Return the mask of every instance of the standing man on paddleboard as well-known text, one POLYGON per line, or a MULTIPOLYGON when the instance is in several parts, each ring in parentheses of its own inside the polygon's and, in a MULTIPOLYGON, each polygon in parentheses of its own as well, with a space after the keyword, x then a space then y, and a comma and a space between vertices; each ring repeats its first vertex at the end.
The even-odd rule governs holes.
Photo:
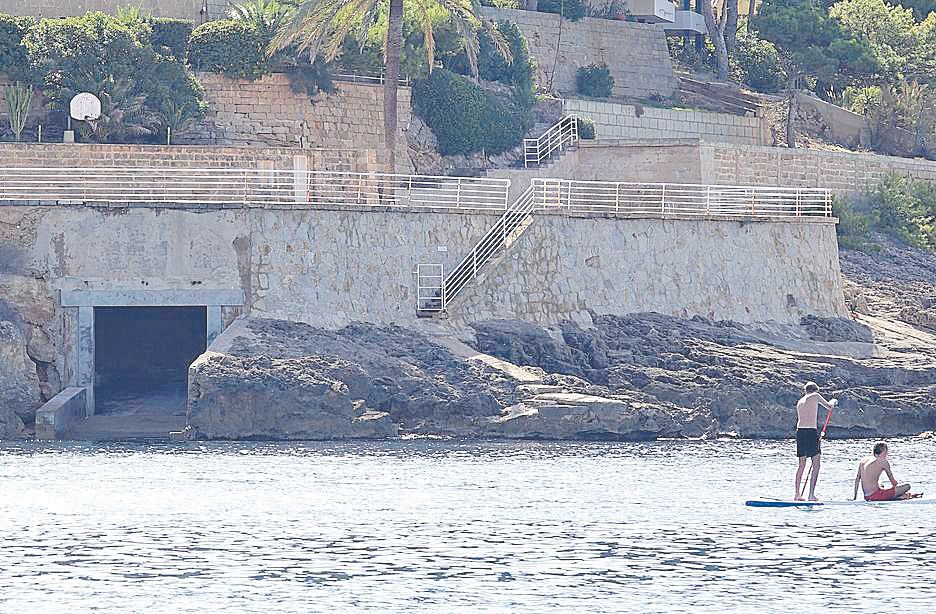
POLYGON ((804 396, 797 402, 797 426, 796 435, 797 455, 799 463, 796 474, 794 495, 796 501, 803 501, 803 496, 800 487, 807 459, 811 459, 811 475, 806 477, 809 482, 808 501, 817 501, 815 490, 821 465, 821 455, 820 442, 825 433, 836 400, 826 401, 819 392, 817 384, 813 382, 807 382, 804 386, 804 396), (828 410, 822 433, 818 429, 818 411, 820 405, 828 410))

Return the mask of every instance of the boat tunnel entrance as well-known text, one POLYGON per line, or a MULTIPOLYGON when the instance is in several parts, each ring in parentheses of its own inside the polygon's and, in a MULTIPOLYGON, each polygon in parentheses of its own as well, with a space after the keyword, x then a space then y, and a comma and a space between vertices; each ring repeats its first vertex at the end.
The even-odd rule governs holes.
POLYGON ((131 414, 145 409, 148 413, 162 413, 166 415, 184 415, 185 409, 188 367, 207 347, 207 309, 203 306, 171 306, 167 307, 95 307, 95 339, 94 348, 96 413, 108 415, 131 414))
POLYGON ((188 368, 222 331, 224 324, 240 314, 244 303, 244 292, 238 289, 101 290, 82 289, 61 290, 60 299, 64 312, 66 381, 70 391, 83 394, 83 416, 68 420, 70 425, 66 430, 59 421, 56 428, 66 439, 119 439, 167 435, 185 426, 188 368))

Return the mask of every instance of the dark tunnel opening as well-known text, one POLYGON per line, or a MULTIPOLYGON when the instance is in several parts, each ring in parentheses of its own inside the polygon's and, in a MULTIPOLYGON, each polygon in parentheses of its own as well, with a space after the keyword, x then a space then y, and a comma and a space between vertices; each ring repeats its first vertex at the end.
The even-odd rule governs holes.
POLYGON ((139 411, 159 411, 176 414, 185 409, 188 366, 206 349, 206 307, 95 307, 95 384, 96 414, 135 413, 139 411))

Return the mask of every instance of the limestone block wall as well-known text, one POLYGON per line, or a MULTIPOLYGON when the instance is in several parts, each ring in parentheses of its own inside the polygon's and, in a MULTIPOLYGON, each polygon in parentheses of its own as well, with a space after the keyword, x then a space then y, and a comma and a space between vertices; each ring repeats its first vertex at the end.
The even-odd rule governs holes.
MULTIPOLYGON (((128 3, 124 0, 0 0, 0 13, 41 17, 63 17, 83 14, 89 11, 99 11, 115 14, 118 8, 129 5, 138 6, 145 11, 159 17, 185 18, 195 21, 201 18, 200 11, 204 4, 203 0, 137 0, 128 3)), ((220 3, 227 0, 209 0, 209 9, 216 7, 220 8, 220 3)))
POLYGON ((671 96, 677 85, 663 30, 653 25, 592 18, 585 18, 577 22, 562 19, 561 28, 559 15, 539 12, 483 7, 482 16, 498 21, 505 20, 515 23, 526 37, 531 54, 537 61, 538 82, 540 87, 566 94, 574 94, 576 89, 575 77, 578 67, 599 63, 607 64, 615 81, 613 95, 617 97, 629 97, 671 96))
POLYGON ((732 185, 766 185, 796 187, 820 187, 832 189, 836 194, 845 195, 873 186, 889 172, 936 182, 936 162, 864 153, 846 153, 812 150, 730 145, 726 144, 705 144, 700 146, 702 165, 702 182, 732 185))
POLYGON ((699 183, 701 176, 701 160, 698 140, 676 140, 657 141, 647 140, 619 142, 611 139, 598 141, 582 141, 577 149, 565 152, 547 167, 526 169, 499 169, 487 173, 487 177, 507 179, 511 180, 510 199, 512 203, 529 185, 533 178, 572 178, 580 180, 643 182, 699 183))
POLYGON ((595 123, 597 139, 624 139, 700 138, 706 141, 726 142, 750 145, 765 145, 768 141, 768 129, 762 118, 704 111, 659 108, 602 101, 568 99, 564 101, 565 113, 575 113, 592 119, 595 123))
MULTIPOLYGON (((209 110, 207 118, 184 137, 185 142, 201 144, 292 147, 305 146, 328 149, 372 150, 377 153, 379 163, 383 161, 383 88, 380 84, 337 83, 337 93, 330 95, 320 94, 313 103, 305 92, 293 92, 286 74, 272 74, 255 81, 233 80, 213 73, 200 73, 198 79, 205 89, 209 110)), ((407 171, 406 141, 403 132, 410 120, 410 89, 402 86, 399 91, 398 124, 401 130, 398 137, 397 162, 399 170, 407 171)))
POLYGON ((349 150, 325 150, 267 147, 228 147, 90 144, 48 144, 0 143, 0 167, 51 167, 58 168, 103 167, 208 168, 258 168, 276 170, 293 170, 296 156, 306 158, 308 169, 359 171, 372 170, 374 157, 372 152, 349 150))
POLYGON ((498 265, 489 269, 480 283, 473 284, 453 305, 452 316, 465 319, 516 318, 553 323, 566 318, 588 323, 588 311, 613 314, 652 311, 684 317, 695 315, 743 322, 766 321, 797 323, 802 315, 848 316, 843 297, 834 224, 718 221, 577 218, 541 215, 498 265))

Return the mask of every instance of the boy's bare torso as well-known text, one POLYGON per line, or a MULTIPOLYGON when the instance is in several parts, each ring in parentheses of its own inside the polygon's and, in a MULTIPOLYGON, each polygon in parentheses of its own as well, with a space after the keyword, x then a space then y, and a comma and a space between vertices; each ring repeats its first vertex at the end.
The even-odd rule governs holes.
POLYGON ((873 456, 869 456, 861 461, 859 467, 862 489, 865 495, 868 496, 881 488, 880 483, 880 477, 882 473, 889 470, 889 465, 888 461, 879 459, 873 456))

